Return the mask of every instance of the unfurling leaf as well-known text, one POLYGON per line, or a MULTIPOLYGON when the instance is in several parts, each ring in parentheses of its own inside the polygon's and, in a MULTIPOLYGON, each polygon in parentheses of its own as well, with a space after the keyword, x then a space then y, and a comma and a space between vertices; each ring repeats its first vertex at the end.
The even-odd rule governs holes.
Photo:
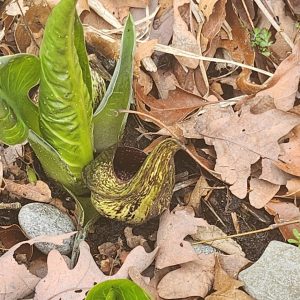
POLYGON ((120 57, 109 86, 106 93, 94 115, 94 142, 96 151, 100 151, 116 144, 119 140, 123 132, 127 118, 127 114, 121 114, 116 116, 116 111, 120 109, 127 109, 130 103, 132 94, 133 61, 134 50, 135 46, 135 31, 133 21, 130 15, 127 20, 122 38, 122 43, 120 57))
POLYGON ((1 129, 0 136, 0 141, 11 145, 23 142, 27 137, 28 131, 28 127, 39 133, 38 116, 38 110, 36 105, 29 99, 28 94, 29 90, 38 83, 40 70, 39 59, 33 56, 24 54, 19 54, 17 55, 0 57, 0 125, 1 129))
POLYGON ((90 290, 85 300, 103 300, 107 299, 132 300, 136 299, 137 300, 150 300, 151 298, 147 295, 145 291, 133 282, 127 279, 117 279, 113 280, 109 280, 98 284, 90 290))
POLYGON ((18 120, 16 116, 12 110, 6 102, 0 99, 0 123, 1 127, 0 136, 0 141, 4 142, 6 144, 10 145, 14 145, 20 143, 22 143, 27 137, 28 131, 24 123, 19 119, 18 120))

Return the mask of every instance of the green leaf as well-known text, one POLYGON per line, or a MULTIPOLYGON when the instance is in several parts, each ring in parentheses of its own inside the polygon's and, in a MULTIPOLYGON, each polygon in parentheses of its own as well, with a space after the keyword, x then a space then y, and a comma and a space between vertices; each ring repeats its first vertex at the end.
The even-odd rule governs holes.
POLYGON ((18 54, 16 55, 6 56, 0 57, 0 120, 1 131, 0 138, 3 142, 11 144, 23 142, 26 138, 27 134, 27 127, 28 127, 39 133, 38 116, 38 107, 28 98, 28 91, 38 83, 40 74, 40 66, 39 59, 35 56, 24 54, 18 54))
POLYGON ((81 179, 81 169, 93 159, 92 114, 92 104, 89 92, 83 78, 83 73, 80 64, 85 64, 83 56, 79 60, 77 52, 77 48, 83 50, 78 41, 76 50, 75 43, 74 24, 76 15, 75 10, 76 0, 61 0, 53 10, 47 21, 43 40, 40 51, 41 69, 40 92, 39 106, 40 112, 40 129, 43 137, 59 154, 62 160, 67 164, 70 171, 77 180, 81 179))
POLYGON ((13 145, 21 143, 25 141, 27 137, 28 133, 27 127, 25 125, 20 119, 18 119, 12 110, 6 103, 6 102, 0 99, 0 128, 1 126, 0 135, 0 141, 8 145, 13 145))
POLYGON ((53 179, 64 186, 75 194, 80 195, 84 194, 88 192, 82 180, 74 177, 69 168, 69 167, 63 160, 57 151, 48 143, 41 137, 34 132, 30 130, 28 136, 28 140, 36 155, 40 161, 46 174, 53 179))
POLYGON ((135 43, 135 30, 132 17, 130 15, 127 19, 122 38, 122 41, 120 58, 117 64, 108 89, 94 115, 94 142, 95 148, 98 152, 111 146, 118 142, 123 132, 127 118, 127 114, 121 114, 116 117, 116 111, 120 109, 125 109, 129 108, 132 94, 133 62, 135 43))
POLYGON ((145 291, 133 282, 127 279, 118 279, 114 280, 108 280, 98 284, 91 289, 87 295, 86 300, 151 300, 150 296, 147 295, 145 291))

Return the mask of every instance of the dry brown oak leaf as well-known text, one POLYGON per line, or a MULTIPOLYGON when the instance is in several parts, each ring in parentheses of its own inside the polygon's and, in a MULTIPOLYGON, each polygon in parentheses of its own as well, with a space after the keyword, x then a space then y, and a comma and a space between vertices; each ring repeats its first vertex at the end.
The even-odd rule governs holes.
POLYGON ((213 284, 214 276, 215 257, 214 254, 199 254, 197 260, 196 260, 182 264, 180 268, 170 272, 163 277, 159 283, 157 288, 158 290, 159 296, 165 299, 174 299, 195 296, 205 297, 210 290, 213 284))
POLYGON ((204 137, 206 144, 214 146, 217 156, 215 171, 221 174, 223 180, 231 185, 230 189, 232 193, 241 199, 245 198, 247 194, 247 180, 251 173, 251 166, 261 158, 266 158, 276 162, 281 151, 278 140, 289 132, 300 123, 300 116, 275 109, 271 109, 259 114, 251 114, 249 107, 243 107, 240 112, 234 112, 231 107, 222 108, 217 106, 208 106, 207 110, 196 122, 195 129, 199 134, 199 138, 204 137), (216 115, 221 116, 216 119, 216 115))
MULTIPOLYGON (((62 244, 64 240, 75 234, 76 232, 69 233, 57 236, 40 236, 30 240, 18 243, 9 249, 5 254, 0 257, 0 300, 7 300, 22 299, 33 292, 36 286, 41 279, 31 273, 24 264, 20 264, 15 260, 14 255, 16 250, 20 247, 25 244, 33 245, 34 243, 43 242, 50 242, 56 244, 62 244)), ((43 300, 49 299, 47 298, 43 298, 43 300)))
POLYGON ((176 207, 172 212, 166 210, 161 217, 159 227, 157 234, 157 245, 159 249, 156 259, 156 268, 161 269, 170 266, 186 263, 198 259, 198 257, 191 244, 184 240, 185 236, 197 233, 198 226, 202 226, 205 227, 210 225, 203 219, 194 217, 194 210, 190 207, 176 207))
POLYGON ((215 274, 214 285, 213 287, 216 291, 210 295, 205 298, 205 300, 227 300, 231 299, 246 300, 255 300, 243 291, 238 289, 244 285, 243 282, 242 282, 231 277, 224 271, 220 263, 217 258, 216 263, 215 274))
POLYGON ((77 264, 73 269, 69 269, 60 253, 56 250, 53 250, 49 253, 47 262, 48 266, 48 275, 40 281, 36 287, 35 300, 47 300, 45 299, 57 300, 61 299, 68 300, 80 300, 84 299, 87 292, 94 284, 111 279, 127 278, 130 267, 136 267, 137 271, 142 272, 152 263, 157 253, 157 248, 150 253, 147 253, 141 245, 133 249, 128 255, 124 263, 118 272, 112 276, 108 276, 104 275, 96 264, 90 252, 88 244, 84 241, 80 243, 80 255, 77 264))

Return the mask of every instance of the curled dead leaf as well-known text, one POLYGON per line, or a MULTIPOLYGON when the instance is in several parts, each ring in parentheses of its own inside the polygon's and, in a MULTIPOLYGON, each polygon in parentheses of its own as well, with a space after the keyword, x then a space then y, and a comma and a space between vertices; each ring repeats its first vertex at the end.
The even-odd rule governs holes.
POLYGON ((7 179, 4 180, 5 184, 5 189, 9 192, 13 194, 18 197, 23 197, 30 200, 47 203, 51 202, 51 191, 47 184, 45 182, 38 180, 35 184, 31 183, 25 184, 19 184, 11 180, 7 179))

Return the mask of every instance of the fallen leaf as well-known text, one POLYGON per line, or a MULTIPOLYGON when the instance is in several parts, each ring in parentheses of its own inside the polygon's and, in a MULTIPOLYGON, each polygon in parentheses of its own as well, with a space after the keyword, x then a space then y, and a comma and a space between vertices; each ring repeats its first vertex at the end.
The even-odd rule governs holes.
POLYGON ((35 300, 53 299, 54 300, 63 299, 82 300, 85 296, 86 292, 97 283, 110 279, 128 278, 129 267, 135 267, 140 272, 144 271, 152 262, 156 256, 157 250, 156 249, 150 253, 146 253, 143 247, 139 246, 133 249, 128 255, 124 263, 118 272, 112 276, 107 276, 102 273, 96 264, 90 252, 88 244, 85 241, 81 242, 79 247, 80 253, 78 261, 75 267, 70 270, 66 264, 63 258, 57 250, 51 251, 48 256, 48 271, 47 276, 40 281, 36 288, 35 300))
POLYGON ((229 276, 233 278, 237 278, 238 274, 244 267, 248 265, 248 264, 252 262, 246 258, 245 257, 238 254, 228 255, 218 253, 218 259, 220 263, 222 268, 229 276))
POLYGON ((215 277, 213 289, 217 291, 213 293, 205 298, 205 300, 226 300, 230 299, 247 300, 253 300, 253 298, 251 297, 243 291, 238 289, 244 285, 243 282, 230 277, 222 268, 220 263, 217 258, 216 262, 215 277))
POLYGON ((23 157, 24 152, 23 147, 21 144, 17 144, 19 145, 9 146, 2 150, 1 148, 1 159, 5 165, 9 166, 10 165, 14 163, 18 158, 23 157))
MULTIPOLYGON (((210 225, 203 227, 204 226, 199 226, 196 233, 195 234, 191 234, 192 238, 196 241, 199 241, 208 240, 225 236, 227 236, 221 229, 214 225, 210 225)), ((208 243, 209 245, 222 251, 228 254, 237 254, 241 256, 245 256, 245 254, 242 250, 241 246, 236 242, 233 239, 229 238, 230 239, 219 240, 213 241, 208 243)))
POLYGON ((288 181, 286 187, 288 189, 287 196, 293 199, 298 198, 300 198, 300 178, 293 178, 289 180, 288 181))
POLYGON ((129 227, 127 227, 124 229, 124 233, 126 240, 127 245, 132 249, 140 245, 143 246, 143 245, 146 241, 146 239, 141 235, 134 235, 133 232, 133 228, 129 227))
POLYGON ((207 144, 215 147, 217 157, 215 171, 221 174, 223 180, 231 185, 230 189, 234 195, 241 199, 245 198, 247 194, 247 180, 251 173, 251 165, 258 161, 261 157, 269 159, 276 162, 280 153, 280 147, 277 141, 300 123, 300 117, 294 114, 287 113, 280 110, 272 109, 259 114, 252 114, 249 108, 245 107, 239 112, 234 113, 231 107, 221 108, 217 106, 213 108, 207 105, 206 111, 203 115, 199 116, 195 128, 198 132, 200 139, 203 135, 207 144))
POLYGON ((256 12, 255 11, 255 3, 251 0, 246 0, 242 1, 238 0, 232 0, 232 4, 243 25, 244 25, 250 30, 252 30, 252 21, 255 17, 256 12))
POLYGON ((35 201, 47 203, 51 202, 51 191, 47 184, 44 182, 39 180, 34 184, 35 183, 21 184, 15 183, 14 181, 7 179, 4 180, 5 184, 5 189, 9 192, 13 194, 18 197, 22 197, 35 201))
POLYGON ((39 46, 41 42, 42 38, 43 30, 45 26, 46 22, 51 10, 48 6, 44 6, 40 4, 41 5, 33 5, 26 11, 25 15, 20 18, 14 33, 15 37, 15 41, 20 52, 26 52, 32 41, 32 36, 36 35, 36 34, 40 33, 40 37, 35 39, 39 46))
MULTIPOLYGON (((262 165, 262 169, 261 174, 258 178, 264 180, 276 185, 286 185, 287 181, 292 177, 291 175, 283 171, 277 166, 277 162, 273 162, 272 160, 266 158, 262 158, 261 165, 262 165)), ((280 148, 282 149, 282 144, 280 144, 280 148)))
POLYGON ((226 14, 225 7, 227 0, 219 0, 217 1, 205 0, 200 2, 199 8, 203 13, 206 18, 206 20, 202 27, 201 34, 201 48, 203 52, 207 50, 207 48, 215 37, 219 32, 223 23, 225 20, 226 14))
POLYGON ((155 287, 149 284, 150 283, 149 278, 146 278, 140 274, 140 273, 135 267, 131 267, 128 272, 131 279, 142 288, 150 295, 151 295, 153 299, 157 300, 161 300, 155 287))
POLYGON ((300 14, 300 4, 298 0, 287 0, 288 3, 294 12, 296 14, 300 14))
POLYGON ((148 95, 148 94, 152 89, 153 85, 153 81, 150 76, 141 70, 140 70, 138 78, 138 84, 143 87, 143 93, 144 95, 148 95))
POLYGON ((18 0, 18 2, 14 1, 10 2, 9 5, 6 6, 6 10, 5 11, 7 15, 13 16, 17 16, 25 13, 29 8, 28 6, 25 6, 23 0, 18 0))
MULTIPOLYGON (((297 29, 295 25, 295 21, 293 19, 290 15, 286 13, 285 4, 283 1, 271 1, 270 4, 273 10, 273 14, 277 21, 280 25, 280 29, 293 41, 295 38, 297 33, 297 29)), ((287 43, 280 32, 275 32, 275 41, 270 48, 273 54, 273 55, 277 56, 280 60, 284 59, 290 51, 291 47, 287 43)))
POLYGON ((147 57, 151 57, 154 51, 154 48, 158 41, 153 39, 154 40, 149 40, 145 42, 141 43, 138 44, 135 53, 135 58, 134 56, 135 62, 135 67, 139 72, 139 68, 141 64, 142 59, 146 58, 147 57))
MULTIPOLYGON (((161 3, 162 1, 160 0, 160 5, 160 9, 156 17, 150 30, 149 37, 151 39, 157 39, 159 43, 164 45, 168 45, 172 37, 173 33, 173 26, 174 22, 173 9, 170 8, 169 10, 162 14, 161 13, 164 4, 161 3)), ((163 53, 155 53, 155 55, 159 56, 163 55, 163 53)), ((173 0, 166 0, 166 2, 173 2, 173 0)))
POLYGON ((184 263, 197 259, 197 255, 190 243, 183 240, 187 235, 196 234, 198 226, 208 226, 208 223, 204 220, 200 218, 195 218, 193 209, 190 207, 177 207, 171 212, 167 210, 162 214, 157 235, 157 245, 159 249, 156 261, 156 268, 161 269, 166 267, 184 263))
POLYGON ((281 186, 274 184, 267 181, 256 178, 251 178, 250 181, 250 187, 249 198, 250 204, 254 207, 258 209, 263 208, 276 194, 279 190, 281 186))
POLYGON ((199 4, 199 10, 203 13, 204 17, 208 20, 213 12, 214 11, 214 7, 219 0, 202 0, 199 4))
POLYGON ((182 264, 180 268, 170 272, 163 277, 159 283, 157 288, 158 290, 159 296, 165 299, 174 299, 195 296, 205 297, 210 290, 213 284, 214 274, 215 257, 214 254, 199 254, 197 259, 193 261, 182 264))
POLYGON ((198 180, 191 194, 188 202, 188 206, 190 206, 194 208, 196 212, 198 212, 201 201, 201 198, 206 196, 208 194, 210 187, 207 182, 204 176, 201 175, 198 180))
POLYGON ((177 87, 174 91, 170 90, 169 93, 168 98, 163 100, 161 99, 157 99, 151 95, 146 95, 143 93, 143 89, 138 83, 134 83, 134 88, 136 100, 137 109, 142 112, 147 113, 160 120, 166 125, 170 125, 180 121, 184 119, 185 117, 198 108, 206 104, 206 102, 200 97, 187 92, 177 87))
POLYGON ((275 106, 279 109, 285 111, 292 109, 295 101, 295 97, 297 92, 300 76, 300 41, 299 39, 297 43, 296 43, 292 53, 285 60, 280 63, 271 79, 268 81, 265 89, 257 93, 257 96, 271 96, 274 100, 275 106))
MULTIPOLYGON (((6 226, 0 226, 0 241, 3 246, 5 249, 9 249, 18 243, 27 240, 27 238, 25 234, 22 230, 17 224, 12 224, 14 225, 6 226)), ((27 259, 30 260, 31 257, 33 252, 33 247, 32 247, 27 244, 20 246, 16 251, 16 253, 22 253, 26 254, 27 259)))
POLYGON ((168 98, 170 89, 171 90, 176 90, 176 86, 178 86, 178 83, 173 73, 166 71, 168 72, 166 72, 162 70, 159 70, 155 72, 151 72, 151 76, 157 88, 160 98, 164 100, 168 98))
MULTIPOLYGON (((176 48, 194 53, 199 55, 200 51, 199 46, 195 37, 192 32, 188 30, 188 26, 183 19, 180 14, 179 8, 186 4, 191 2, 188 0, 173 0, 174 17, 173 34, 172 42, 172 46, 176 48)), ((189 68, 195 69, 199 64, 197 59, 188 58, 179 56, 176 56, 177 60, 183 65, 189 68)))
MULTIPOLYGON (((295 220, 300 218, 300 214, 299 207, 298 207, 294 204, 289 202, 285 202, 274 199, 268 203, 265 207, 266 211, 270 214, 274 216, 275 216, 274 220, 276 224, 281 223, 287 221, 295 220)), ((299 222, 294 224, 284 226, 280 226, 279 229, 281 233, 285 239, 286 240, 294 237, 292 232, 294 228, 298 229, 299 232, 300 230, 300 226, 299 222)))
MULTIPOLYGON (((49 242, 57 244, 62 244, 64 240, 75 234, 72 231, 71 233, 65 234, 58 236, 41 236, 27 241, 21 242, 17 244, 11 248, 4 254, 0 258, 0 278, 1 282, 0 289, 0 299, 7 300, 22 299, 33 292, 36 286, 40 280, 40 278, 30 273, 27 268, 24 264, 18 264, 14 257, 15 251, 21 246, 25 244, 33 245, 34 243, 43 242, 49 242)), ((44 300, 49 298, 40 298, 44 300)))
POLYGON ((277 167, 278 167, 282 170, 288 173, 296 176, 300 176, 300 126, 298 126, 292 130, 291 135, 289 138, 289 142, 280 144, 280 146, 282 150, 281 154, 279 156, 279 162, 275 163, 277 167))

